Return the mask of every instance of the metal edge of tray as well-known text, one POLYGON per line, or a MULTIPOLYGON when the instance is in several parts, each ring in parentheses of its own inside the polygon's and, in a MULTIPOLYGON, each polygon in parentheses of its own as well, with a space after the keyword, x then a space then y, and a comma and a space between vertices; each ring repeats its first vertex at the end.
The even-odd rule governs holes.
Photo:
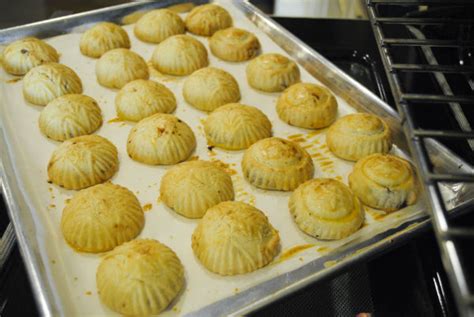
MULTIPOLYGON (((313 282, 336 272, 355 262, 377 254, 396 244, 403 242, 429 224, 426 215, 398 226, 361 243, 314 261, 298 269, 253 287, 239 294, 209 305, 195 312, 198 315, 214 307, 223 305, 229 308, 228 313, 241 313, 256 309, 313 282), (254 297, 256 289, 263 289, 260 285, 277 284, 277 278, 287 278, 292 275, 294 283, 259 298, 254 297), (336 261, 334 266, 328 268, 323 265, 329 261, 336 261), (305 271, 307 266, 311 268, 313 274, 308 275, 305 271), (421 224, 415 227, 409 227, 417 222, 421 224), (244 304, 243 299, 251 300, 244 304), (305 276, 299 276, 304 272, 305 276)), ((309 72, 358 110, 373 112, 388 119, 395 133, 396 143, 407 151, 406 141, 400 127, 400 119, 398 113, 382 101, 367 89, 312 49, 249 3, 236 0, 232 3, 245 14, 253 22, 302 65, 309 72)), ((54 302, 40 259, 35 236, 27 233, 24 227, 34 228, 31 217, 21 215, 29 210, 13 171, 12 159, 5 151, 1 152, 0 175, 9 213, 15 227, 20 248, 40 311, 45 316, 53 316, 59 310, 52 306, 54 302)), ((8 42, 22 37, 34 35, 43 38, 67 33, 77 26, 102 20, 117 21, 128 14, 140 10, 165 6, 190 1, 170 0, 168 1, 125 4, 29 24, 0 31, 0 43, 8 42)), ((438 155, 447 156, 444 146, 435 141, 434 152, 438 155)), ((0 147, 7 149, 2 126, 0 124, 0 147)), ((448 161, 448 165, 461 162, 461 166, 470 166, 461 159, 448 161)), ((204 3, 209 1, 191 1, 195 3, 204 3)), ((456 167, 452 166, 443 166, 449 169, 456 167)), ((465 204, 461 200, 458 205, 465 204)))

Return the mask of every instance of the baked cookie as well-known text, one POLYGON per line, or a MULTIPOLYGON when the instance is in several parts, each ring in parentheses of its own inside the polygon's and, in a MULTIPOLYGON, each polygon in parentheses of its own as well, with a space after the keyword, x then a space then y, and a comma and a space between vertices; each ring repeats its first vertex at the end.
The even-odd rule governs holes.
POLYGON ((130 132, 127 143, 127 151, 131 159, 139 162, 152 165, 168 165, 177 163, 186 160, 194 150, 196 146, 196 140, 193 132, 187 124, 173 115, 167 114, 156 114, 142 120, 135 125, 130 132))
POLYGON ((118 169, 119 162, 117 149, 109 140, 97 135, 86 135, 68 139, 56 148, 51 157, 47 168, 49 181, 61 187, 77 190, 101 183, 111 178, 118 169))
POLYGON ((29 102, 36 105, 44 106, 57 97, 67 94, 80 94, 83 90, 81 81, 77 74, 70 68, 64 65, 56 63, 48 63, 36 67, 30 70, 25 76, 23 82, 23 94, 25 99, 29 102))
POLYGON ((259 140, 266 138, 271 137, 272 133, 272 127, 271 123, 265 114, 257 108, 237 103, 232 103, 220 107, 212 112, 206 119, 204 123, 204 129, 206 136, 209 145, 219 147, 228 150, 241 150, 247 148, 259 140))
POLYGON ((258 90, 266 92, 280 92, 284 90, 288 87, 300 81, 300 72, 297 64, 286 57, 282 55, 274 53, 264 54, 257 57, 250 61, 246 69, 247 80, 250 86, 258 90))
POLYGON ((184 268, 176 254, 168 247, 155 240, 147 239, 138 239, 123 244, 105 255, 102 259, 96 274, 96 282, 99 296, 102 303, 112 310, 122 315, 129 316, 144 316, 155 315, 166 309, 184 286, 184 268))
POLYGON ((121 48, 129 49, 131 45, 127 32, 119 25, 109 22, 101 22, 86 31, 82 36, 80 40, 80 50, 82 54, 94 58, 98 58, 111 49, 121 48))
POLYGON ((223 105, 234 102, 238 102, 241 97, 239 87, 237 82, 232 75, 225 71, 214 67, 208 67, 196 71, 185 80, 183 87, 183 96, 186 101, 197 109, 205 111, 212 111, 223 105))
POLYGON ((136 53, 129 50, 128 49, 118 48, 109 51, 102 55, 96 64, 96 76, 100 85, 110 88, 115 88, 120 89, 126 84, 137 79, 148 79, 149 77, 148 66, 142 57, 136 53))
POLYGON ((117 115, 121 120, 135 121, 139 121, 147 117, 157 113, 172 113, 176 108, 177 103, 173 93, 168 88, 161 84, 154 81, 139 79, 128 83, 120 90, 115 99, 115 104, 117 115))
POLYGON ((234 192, 231 177, 220 167, 216 164, 211 162, 197 160, 181 163, 168 170, 161 180, 160 193, 161 200, 169 207, 178 213, 189 218, 201 218, 209 208, 221 202, 234 199, 234 192))
POLYGON ((7 72, 13 75, 23 75, 33 68, 42 64, 52 62, 59 62, 59 55, 55 49, 50 45, 43 41, 33 37, 28 37, 14 42, 8 45, 2 52, 1 61, 6 72, 7 72))
POLYGON ((260 43, 255 35, 245 30, 237 28, 232 27, 215 32, 209 41, 210 50, 215 56, 223 60, 231 62, 240 62, 249 60, 257 56, 260 50, 260 43))
POLYGON ((208 57, 206 49, 202 43, 191 36, 185 35, 175 35, 165 40, 159 44, 153 52, 151 61, 154 67, 159 71, 165 74, 179 76, 189 75, 198 69, 208 66, 208 57))
POLYGON ((414 170, 409 162, 397 156, 380 154, 372 154, 361 159, 356 163, 351 174, 349 176, 349 185, 353 191, 360 199, 363 203, 371 207, 388 211, 394 211, 402 208, 405 206, 415 204, 417 197, 417 182, 414 170))
POLYGON ((326 136, 326 140, 328 147, 333 154, 343 159, 351 161, 356 161, 368 155, 375 153, 388 153, 392 147, 391 132, 386 122, 376 115, 365 113, 357 113, 345 116, 336 121, 329 129, 326 136))
POLYGON ((278 254, 280 241, 278 231, 274 229, 263 212, 252 206, 241 202, 233 202, 227 201, 210 208, 198 224, 192 236, 192 248, 196 256, 208 270, 221 275, 234 275, 252 272, 268 264, 278 254))
POLYGON ((136 22, 134 29, 134 33, 140 40, 151 43, 159 43, 171 36, 185 33, 185 25, 179 15, 172 11, 167 9, 157 9, 146 13, 136 22))
POLYGON ((314 129, 324 128, 330 125, 335 121, 337 114, 337 102, 333 94, 326 88, 319 85, 307 83, 297 83, 286 89, 278 99, 276 110, 281 120, 291 125, 303 128, 314 129))
POLYGON ((357 197, 354 196, 348 187, 341 182, 333 179, 312 179, 300 185, 291 195, 289 201, 289 209, 298 227, 307 234, 319 239, 341 239, 350 235, 359 229, 363 223, 364 219, 364 210, 357 197))
POLYGON ((42 133, 53 140, 60 141, 79 136, 94 133, 102 124, 102 117, 101 110, 95 100, 89 96, 78 94, 67 94, 59 97, 48 103, 39 116, 39 127, 42 133))
POLYGON ((256 142, 245 151, 242 162, 242 168, 244 176, 249 182, 255 186, 263 189, 289 191, 293 190, 313 176, 314 168, 312 160, 309 154, 301 147, 296 143, 283 139, 275 137, 271 137, 256 142))
POLYGON ((108 251, 123 243, 131 240, 137 236, 141 231, 144 225, 145 220, 143 211, 139 201, 131 191, 124 187, 110 183, 96 185, 82 190, 75 194, 63 210, 61 222, 61 229, 64 237, 68 244, 77 251, 84 252, 96 253, 108 251))
POLYGON ((205 4, 196 7, 188 14, 185 20, 186 27, 188 31, 197 35, 205 36, 209 36, 213 35, 216 31, 227 28, 232 26, 232 18, 228 12, 223 8, 217 5, 211 4, 205 4))

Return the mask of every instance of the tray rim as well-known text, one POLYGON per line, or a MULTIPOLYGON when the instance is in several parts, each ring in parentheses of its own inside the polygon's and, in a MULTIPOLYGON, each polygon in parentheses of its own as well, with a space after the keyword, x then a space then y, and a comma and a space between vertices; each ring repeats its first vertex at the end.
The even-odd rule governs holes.
MULTIPOLYGON (((32 223, 24 223, 33 220, 24 218, 20 215, 25 212, 31 213, 27 200, 17 179, 14 171, 13 156, 9 149, 0 117, 0 146, 5 149, 0 156, 0 182, 10 218, 13 223, 21 254, 24 260, 28 275, 32 284, 32 291, 37 302, 40 313, 45 316, 53 316, 61 310, 52 304, 59 305, 51 293, 48 279, 40 269, 43 265, 35 247, 34 235, 28 236, 25 227, 32 223)), ((290 275, 316 261, 336 261, 334 265, 297 280, 281 289, 276 293, 269 294, 235 309, 223 313, 235 315, 251 312, 282 297, 298 290, 311 283, 337 273, 354 263, 373 256, 405 241, 415 234, 427 228, 429 223, 429 218, 426 214, 413 220, 407 221, 396 227, 346 249, 342 247, 338 251, 308 263, 298 269, 289 272, 284 275, 290 275), (355 251, 365 248, 364 244, 371 245, 377 242, 377 246, 359 253, 355 251), (419 224, 410 229, 415 223, 419 224)), ((56 30, 55 35, 67 33, 74 27, 102 20, 116 21, 129 13, 144 9, 162 7, 190 1, 182 0, 167 0, 159 2, 131 3, 118 5, 28 24, 0 30, 0 44, 29 35, 50 31, 56 27, 63 27, 56 30)), ((253 14, 252 22, 259 21, 288 39, 303 52, 318 60, 379 107, 384 113, 394 118, 399 125, 401 119, 398 113, 366 88, 352 78, 251 4, 246 1, 230 0, 235 6, 253 14)), ((217 313, 223 308, 229 308, 229 301, 234 300, 236 296, 231 296, 204 307, 187 315, 204 316, 212 312, 217 313)), ((435 140, 432 145, 437 151, 450 156, 455 164, 460 164, 472 171, 472 167, 457 156, 453 157, 451 152, 435 140)), ((252 290, 279 277, 275 277, 240 293, 239 296, 247 296, 246 300, 253 299, 252 290)), ((204 3, 209 1, 201 0, 191 1, 195 3, 204 3)), ((283 47, 288 54, 293 55, 283 47)))

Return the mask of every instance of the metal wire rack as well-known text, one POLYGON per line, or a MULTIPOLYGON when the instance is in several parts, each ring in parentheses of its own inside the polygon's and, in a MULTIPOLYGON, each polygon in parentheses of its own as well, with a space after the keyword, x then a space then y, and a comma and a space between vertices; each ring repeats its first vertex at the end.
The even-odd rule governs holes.
MULTIPOLYGON (((426 146, 433 139, 443 142, 464 142, 469 150, 474 151, 474 133, 471 127, 469 115, 466 111, 466 106, 474 107, 474 94, 460 94, 450 84, 447 76, 455 75, 464 76, 474 92, 474 67, 468 63, 447 64, 439 63, 434 51, 442 49, 452 49, 458 52, 469 51, 468 55, 472 58, 471 49, 474 55, 474 42, 465 31, 474 27, 474 17, 449 16, 450 10, 457 7, 458 11, 471 8, 474 13, 474 2, 470 0, 367 0, 368 12, 394 98, 403 121, 404 130, 409 141, 414 161, 418 168, 420 178, 423 183, 434 229, 441 252, 442 260, 449 277, 460 315, 467 316, 474 316, 474 298, 471 279, 474 272, 474 266, 467 262, 472 255, 472 245, 474 238, 474 227, 466 224, 459 225, 453 222, 446 209, 438 186, 439 182, 474 182, 474 173, 470 172, 449 173, 433 170, 433 163, 426 146), (427 109, 427 105, 434 108, 442 105, 448 107, 459 128, 448 130, 433 128, 429 129, 421 128, 414 112, 418 106, 427 109), (419 92, 411 85, 410 89, 403 85, 403 79, 420 73, 437 84, 436 90, 419 92), (442 27, 446 25, 459 31, 453 37, 438 38, 426 35, 422 30, 428 26, 442 27), (398 62, 396 55, 404 49, 414 50, 423 60, 398 62), (402 37, 394 36, 394 28, 402 29, 410 36, 402 37), (466 241, 470 246, 470 255, 464 254, 466 241), (439 13, 432 15, 425 13, 431 10, 439 13)), ((470 206, 472 212, 474 207, 470 206)))

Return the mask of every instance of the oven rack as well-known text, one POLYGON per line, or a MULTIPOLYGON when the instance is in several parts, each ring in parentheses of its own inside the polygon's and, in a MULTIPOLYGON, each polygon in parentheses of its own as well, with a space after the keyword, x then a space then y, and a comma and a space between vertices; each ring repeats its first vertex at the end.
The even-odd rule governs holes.
MULTIPOLYGON (((474 133, 460 104, 474 105, 474 95, 457 95, 453 93, 443 74, 462 74, 468 76, 474 74, 474 67, 465 65, 448 65, 438 64, 432 53, 431 48, 436 47, 462 49, 474 48, 474 40, 426 38, 420 30, 420 26, 429 25, 456 25, 460 27, 474 27, 474 19, 467 19, 444 17, 423 17, 397 14, 396 8, 411 6, 423 11, 433 5, 437 8, 469 5, 473 6, 473 0, 367 0, 367 10, 392 92, 401 117, 414 162, 418 166, 419 176, 425 190, 426 200, 441 253, 444 266, 447 272, 460 315, 474 316, 474 297, 472 287, 468 276, 474 274, 474 268, 466 264, 466 257, 460 245, 463 241, 474 242, 474 226, 461 226, 452 224, 438 186, 440 182, 456 182, 474 183, 474 172, 449 173, 432 169, 432 160, 427 149, 427 143, 433 140, 463 140, 469 144, 470 148, 474 150, 474 133), (459 130, 424 129, 419 128, 412 110, 420 103, 430 103, 434 107, 442 103, 448 104, 459 125, 459 130), (401 74, 417 73, 431 74, 442 87, 442 94, 410 91, 401 86, 401 74), (394 60, 394 50, 400 47, 413 47, 426 57, 427 63, 400 63, 394 60), (387 25, 403 27, 412 34, 412 38, 395 38, 386 36, 384 29, 387 25), (390 8, 390 14, 385 14, 381 7, 390 8)), ((474 208, 472 203, 468 211, 472 212, 474 208)))

